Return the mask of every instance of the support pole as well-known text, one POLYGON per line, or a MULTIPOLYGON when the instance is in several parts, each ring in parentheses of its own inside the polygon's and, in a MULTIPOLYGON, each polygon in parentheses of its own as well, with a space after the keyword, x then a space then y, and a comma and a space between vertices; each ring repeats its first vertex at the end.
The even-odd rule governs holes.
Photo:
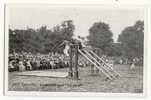
POLYGON ((72 68, 73 64, 72 60, 73 52, 73 47, 74 46, 70 45, 70 53, 69 51, 70 55, 70 63, 69 68, 68 77, 71 78, 73 77, 73 72, 72 68))
POLYGON ((74 58, 75 56, 74 61, 74 71, 73 76, 74 74, 73 78, 75 79, 79 79, 78 70, 78 45, 74 45, 74 58))
POLYGON ((95 65, 91 64, 91 75, 95 74, 94 73, 94 66, 95 65))
MULTIPOLYGON (((99 54, 99 50, 97 49, 98 48, 94 49, 94 52, 98 55, 99 54)), ((98 74, 99 73, 99 69, 97 68, 94 69, 96 74, 98 74)), ((98 60, 98 59, 97 58, 97 60, 98 60)))

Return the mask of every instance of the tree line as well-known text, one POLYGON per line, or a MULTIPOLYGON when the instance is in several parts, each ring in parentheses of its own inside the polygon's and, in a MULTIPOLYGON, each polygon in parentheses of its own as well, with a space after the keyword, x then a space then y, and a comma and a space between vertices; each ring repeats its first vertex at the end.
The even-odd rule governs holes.
POLYGON ((89 36, 87 37, 91 46, 96 47, 101 49, 104 55, 105 54, 111 56, 122 56, 127 58, 131 58, 138 57, 138 58, 143 57, 144 41, 144 21, 138 20, 134 25, 125 27, 119 35, 118 38, 118 43, 115 43, 113 40, 113 34, 111 30, 109 25, 103 22, 97 22, 92 25, 89 30, 89 36))
MULTIPOLYGON (((130 58, 133 57, 143 57, 144 37, 144 21, 139 20, 132 26, 128 26, 123 29, 118 38, 118 43, 113 42, 113 34, 110 28, 109 24, 102 22, 95 22, 89 29, 89 34, 86 38, 88 39, 88 44, 95 48, 99 48, 101 50, 102 54, 105 54, 111 56, 122 56, 130 58)), ((9 29, 9 51, 12 52, 15 50, 17 52, 26 51, 24 52, 39 53, 59 52, 62 52, 62 49, 56 47, 65 40, 67 40, 71 41, 74 33, 75 27, 75 26, 72 20, 68 20, 64 21, 59 25, 54 26, 52 29, 48 29, 47 26, 42 26, 38 29, 36 29, 28 28, 23 30, 19 29, 9 29)))
MULTIPOLYGON (((61 25, 57 25, 51 29, 51 30, 46 27, 48 26, 43 26, 38 29, 35 30, 35 29, 28 28, 24 30, 20 30, 16 29, 15 30, 9 29, 9 51, 12 52, 15 50, 15 52, 20 52, 22 51, 34 53, 47 53, 56 51, 54 48, 55 47, 61 43, 64 41, 62 40, 68 40, 70 41, 73 35, 73 34, 75 27, 73 24, 72 20, 68 20, 63 22, 62 21, 61 25)), ((58 51, 58 52, 62 52, 60 51, 58 51)))

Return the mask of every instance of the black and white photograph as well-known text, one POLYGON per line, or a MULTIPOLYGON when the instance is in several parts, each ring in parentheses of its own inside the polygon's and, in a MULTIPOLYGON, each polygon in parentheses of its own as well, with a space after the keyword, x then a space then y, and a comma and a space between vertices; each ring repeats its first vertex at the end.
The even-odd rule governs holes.
POLYGON ((145 22, 145 9, 142 7, 113 7, 97 5, 86 5, 52 5, 46 4, 38 5, 34 4, 30 5, 24 4, 7 4, 5 11, 5 80, 5 90, 11 92, 28 92, 69 93, 118 93, 119 95, 123 93, 130 94, 143 94, 145 83, 144 79, 145 57, 144 53, 145 39, 145 30, 144 26, 145 22))

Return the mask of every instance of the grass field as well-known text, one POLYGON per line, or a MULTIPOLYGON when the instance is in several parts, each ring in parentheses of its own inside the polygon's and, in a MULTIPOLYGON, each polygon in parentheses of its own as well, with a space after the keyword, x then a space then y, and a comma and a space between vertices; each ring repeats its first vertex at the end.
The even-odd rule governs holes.
MULTIPOLYGON (((131 70, 129 69, 129 65, 115 65, 115 70, 120 73, 120 74, 122 76, 117 79, 110 81, 109 80, 107 81, 104 75, 100 72, 96 75, 91 75, 90 71, 90 67, 80 68, 79 69, 79 80, 74 80, 66 78, 58 78, 46 77, 28 76, 21 76, 14 74, 17 72, 12 72, 8 74, 9 80, 8 84, 9 91, 40 91, 59 92, 97 92, 116 93, 142 93, 143 91, 143 67, 141 66, 137 66, 135 70, 131 70)), ((65 72, 69 69, 66 68, 64 69, 57 69, 54 71, 58 71, 65 72)), ((51 71, 49 70, 44 70, 47 71, 51 71)))

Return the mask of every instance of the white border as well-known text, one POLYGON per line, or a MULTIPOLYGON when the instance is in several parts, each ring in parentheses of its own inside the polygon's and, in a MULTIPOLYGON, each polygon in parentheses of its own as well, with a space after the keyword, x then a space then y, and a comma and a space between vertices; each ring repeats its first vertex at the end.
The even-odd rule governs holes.
MULTIPOLYGON (((140 97, 146 97, 147 95, 147 75, 147 59, 146 60, 147 54, 147 49, 145 49, 147 46, 147 34, 145 34, 149 32, 147 30, 148 22, 147 14, 148 10, 146 6, 145 8, 144 5, 122 5, 116 4, 118 5, 112 4, 108 5, 104 4, 105 5, 95 4, 85 4, 84 6, 90 7, 88 6, 95 7, 103 7, 107 8, 107 7, 111 9, 111 8, 115 8, 115 7, 120 9, 127 8, 140 8, 145 9, 145 16, 144 20, 145 24, 145 28, 144 33, 145 33, 144 40, 145 45, 144 46, 144 66, 145 66, 144 69, 144 75, 143 79, 144 87, 144 92, 143 94, 127 93, 104 93, 82 92, 38 92, 40 91, 34 92, 21 92, 11 91, 7 91, 8 89, 8 72, 7 68, 8 64, 8 44, 8 21, 9 23, 8 17, 9 15, 7 7, 9 6, 6 6, 5 18, 5 95, 18 96, 49 96, 86 96, 84 97, 93 96, 103 96, 107 97, 108 96, 113 97, 111 96, 122 97, 140 97)), ((62 7, 79 7, 83 7, 83 4, 76 4, 78 5, 72 4, 68 5, 68 4, 52 4, 49 6, 62 7)), ((48 4, 36 4, 36 6, 39 6, 46 5, 48 4)), ((11 3, 9 4, 6 5, 12 6, 15 5, 11 3)), ((18 5, 22 6, 24 5, 20 4, 18 5)), ((33 4, 29 4, 32 6, 33 6, 33 4)))

